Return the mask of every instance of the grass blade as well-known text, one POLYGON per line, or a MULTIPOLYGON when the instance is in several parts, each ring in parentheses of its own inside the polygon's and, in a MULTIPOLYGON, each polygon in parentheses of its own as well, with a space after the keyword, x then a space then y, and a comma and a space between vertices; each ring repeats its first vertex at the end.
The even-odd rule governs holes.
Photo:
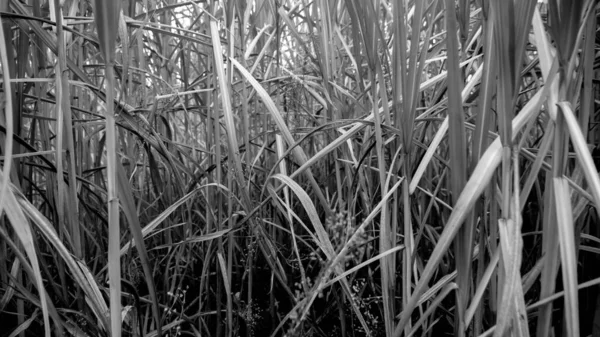
POLYGON ((117 139, 115 124, 113 99, 115 88, 113 67, 114 63, 116 38, 118 29, 118 23, 120 12, 121 2, 94 0, 94 14, 95 22, 97 27, 101 53, 104 57, 107 85, 106 86, 107 100, 105 117, 106 121, 106 143, 108 195, 109 236, 108 259, 108 271, 110 282, 111 337, 120 337, 122 332, 121 309, 121 265, 119 257, 120 239, 119 210, 119 201, 117 189, 117 139))
POLYGON ((562 277, 565 290, 565 313, 567 325, 567 335, 575 337, 579 337, 580 333, 579 324, 579 310, 577 286, 577 263, 572 210, 570 199, 570 192, 567 181, 563 178, 553 178, 554 192, 557 206, 556 211, 560 248, 560 253, 562 272, 562 277))

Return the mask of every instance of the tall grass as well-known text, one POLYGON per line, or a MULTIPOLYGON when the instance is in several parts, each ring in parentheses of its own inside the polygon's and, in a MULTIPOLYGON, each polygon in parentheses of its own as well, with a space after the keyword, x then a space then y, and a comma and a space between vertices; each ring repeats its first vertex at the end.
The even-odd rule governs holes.
POLYGON ((338 1, 108 1, 8 0, 0 3, 1 130, 0 230, 0 336, 371 336, 600 336, 600 273, 597 269, 600 238, 599 114, 598 5, 595 1, 342 0, 338 1))

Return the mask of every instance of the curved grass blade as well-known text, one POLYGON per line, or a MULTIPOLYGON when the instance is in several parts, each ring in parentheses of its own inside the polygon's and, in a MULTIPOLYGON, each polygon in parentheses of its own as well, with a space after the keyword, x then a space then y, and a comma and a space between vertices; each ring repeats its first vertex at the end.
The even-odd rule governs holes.
POLYGON ((560 102, 558 104, 565 119, 574 148, 577 154, 577 158, 580 162, 594 199, 597 212, 600 216, 600 178, 592 157, 584 137, 582 131, 572 110, 570 103, 566 102, 560 102))
POLYGON ((22 209, 24 214, 33 222, 55 250, 63 259, 71 272, 76 284, 81 287, 87 297, 86 300, 90 305, 93 312, 99 321, 101 327, 108 331, 110 325, 108 319, 108 309, 103 299, 96 294, 99 294, 98 286, 93 278, 87 277, 84 275, 89 272, 83 263, 79 263, 71 253, 64 245, 58 236, 48 219, 32 204, 22 194, 15 192, 18 203, 18 207, 22 209))
MULTIPOLYGON (((271 116, 277 125, 288 146, 294 146, 295 142, 291 133, 285 123, 275 104, 267 92, 256 80, 239 62, 232 58, 230 58, 231 62, 252 86, 260 97, 270 113, 271 116)), ((310 170, 307 157, 303 150, 298 147, 294 147, 293 154, 298 162, 304 167, 305 167, 302 172, 306 171, 305 175, 309 180, 321 204, 329 215, 332 213, 328 203, 310 170)))

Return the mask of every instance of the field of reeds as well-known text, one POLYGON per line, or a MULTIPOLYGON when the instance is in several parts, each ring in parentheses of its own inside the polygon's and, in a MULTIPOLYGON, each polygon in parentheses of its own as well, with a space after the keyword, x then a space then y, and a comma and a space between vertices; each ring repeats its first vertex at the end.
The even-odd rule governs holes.
POLYGON ((198 0, 1 0, 0 5, 0 160, 0 336, 217 336, 322 336, 326 337, 383 336, 600 336, 600 33, 600 7, 595 0, 198 0))

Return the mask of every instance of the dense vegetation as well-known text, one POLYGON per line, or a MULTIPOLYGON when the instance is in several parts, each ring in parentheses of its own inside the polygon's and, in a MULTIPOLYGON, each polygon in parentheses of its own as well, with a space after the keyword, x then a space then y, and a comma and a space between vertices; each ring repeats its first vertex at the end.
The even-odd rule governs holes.
POLYGON ((600 178, 593 154, 600 151, 600 88, 599 7, 595 0, 403 0, 191 0, 82 1, 78 0, 8 0, 0 2, 1 121, 0 226, 0 336, 377 336, 600 336, 600 178))

